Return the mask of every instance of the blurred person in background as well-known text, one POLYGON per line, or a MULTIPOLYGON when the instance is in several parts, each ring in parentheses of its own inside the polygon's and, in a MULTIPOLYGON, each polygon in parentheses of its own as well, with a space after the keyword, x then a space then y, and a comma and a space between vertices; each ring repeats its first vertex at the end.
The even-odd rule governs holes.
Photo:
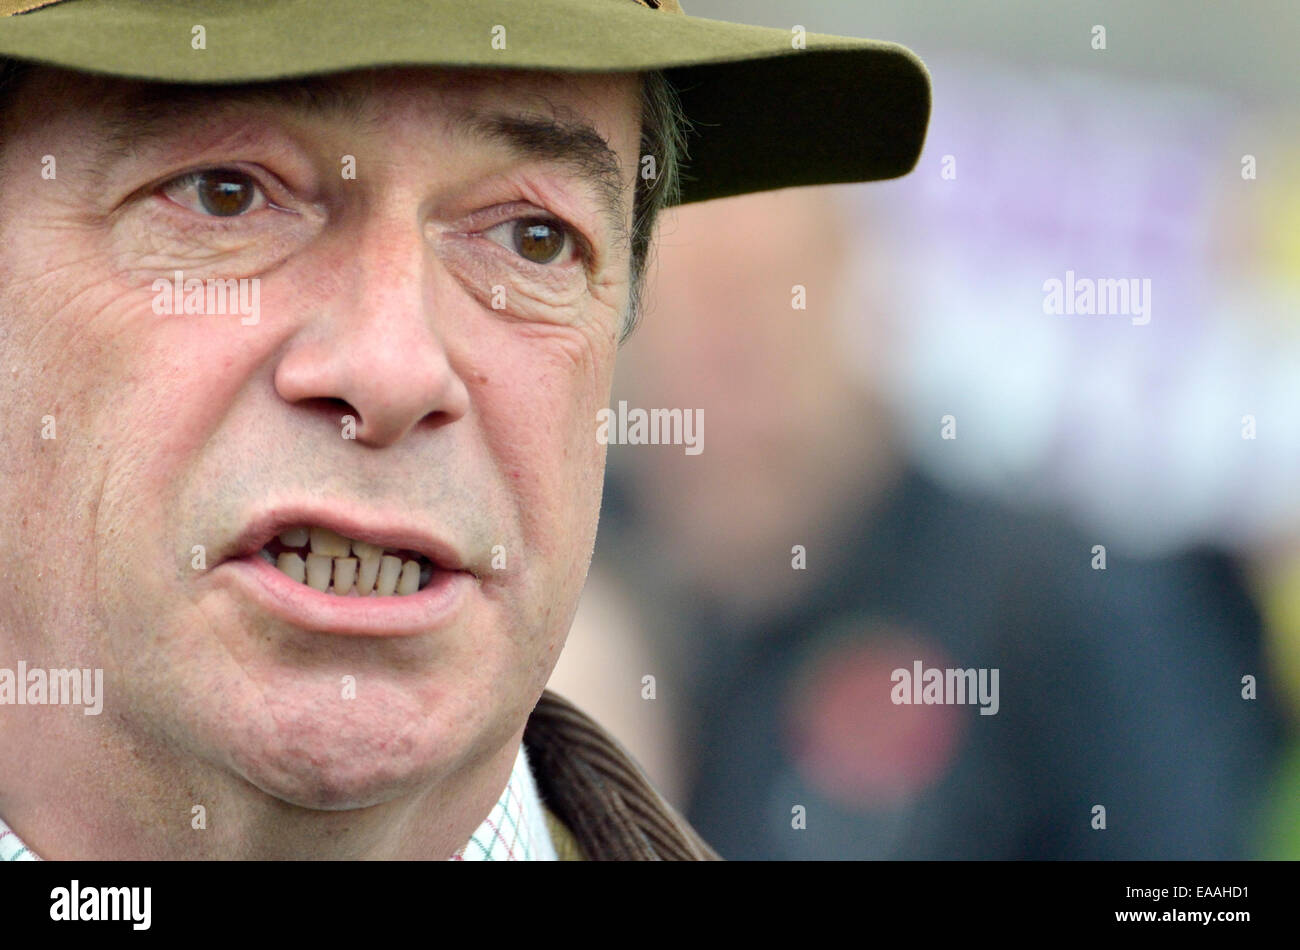
POLYGON ((1019 511, 943 487, 910 462, 881 388, 900 353, 881 314, 892 306, 889 273, 871 267, 879 234, 846 216, 847 189, 787 191, 707 203, 665 218, 649 315, 626 349, 614 395, 635 407, 701 407, 706 421, 704 451, 693 457, 675 446, 613 446, 596 568, 626 575, 604 587, 642 594, 625 629, 651 636, 645 665, 669 670, 652 701, 625 687, 623 704, 640 703, 662 748, 662 703, 685 731, 672 750, 690 819, 729 858, 1229 858, 1247 856, 1280 741, 1281 726, 1273 703, 1242 701, 1241 674, 1264 675, 1260 618, 1242 569, 1232 557, 1208 547, 1144 561, 1115 555, 1098 571, 1094 543, 1061 519, 1019 511), (894 704, 892 672, 922 667, 998 670, 997 706, 894 704), (853 366, 853 354, 874 353, 872 367, 853 366))

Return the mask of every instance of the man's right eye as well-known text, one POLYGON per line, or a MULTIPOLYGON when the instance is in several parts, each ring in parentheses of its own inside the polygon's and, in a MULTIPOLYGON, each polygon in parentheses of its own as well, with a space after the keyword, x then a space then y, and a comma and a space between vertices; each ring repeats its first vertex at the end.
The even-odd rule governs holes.
POLYGON ((188 173, 165 184, 161 190, 170 200, 192 211, 214 217, 236 217, 266 206, 268 201, 264 191, 252 176, 237 169, 221 168, 202 170, 188 173))

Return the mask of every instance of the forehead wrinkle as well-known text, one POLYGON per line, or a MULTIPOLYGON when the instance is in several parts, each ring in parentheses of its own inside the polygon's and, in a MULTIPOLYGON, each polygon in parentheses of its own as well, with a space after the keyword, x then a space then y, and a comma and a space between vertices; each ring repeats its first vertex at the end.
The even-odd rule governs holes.
POLYGON ((242 107, 264 107, 283 108, 305 117, 340 119, 354 125, 375 124, 365 92, 323 79, 302 80, 232 85, 171 84, 167 83, 141 84, 112 98, 109 113, 99 123, 92 172, 102 176, 114 163, 127 159, 149 145, 175 134, 180 125, 204 118, 203 110, 224 114, 242 107))

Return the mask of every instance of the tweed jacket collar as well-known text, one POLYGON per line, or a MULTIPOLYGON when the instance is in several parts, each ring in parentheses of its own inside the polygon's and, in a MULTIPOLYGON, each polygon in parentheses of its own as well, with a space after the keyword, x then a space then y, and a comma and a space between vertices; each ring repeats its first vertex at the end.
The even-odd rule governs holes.
POLYGON ((586 860, 721 860, 717 854, 653 787, 629 754, 602 728, 565 699, 545 691, 527 724, 524 741, 537 785, 549 813, 564 826, 558 830, 552 823, 552 837, 561 856, 566 849, 566 830, 586 860))

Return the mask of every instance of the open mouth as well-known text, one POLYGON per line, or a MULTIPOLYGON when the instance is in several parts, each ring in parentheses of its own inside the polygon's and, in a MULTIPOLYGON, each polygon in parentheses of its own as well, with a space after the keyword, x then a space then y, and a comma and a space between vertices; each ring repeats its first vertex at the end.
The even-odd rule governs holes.
POLYGON ((267 542, 259 552, 261 557, 291 579, 321 592, 342 596, 385 597, 415 594, 429 585, 439 568, 429 558, 417 551, 384 547, 349 538, 321 526, 301 525, 284 530, 267 542))

